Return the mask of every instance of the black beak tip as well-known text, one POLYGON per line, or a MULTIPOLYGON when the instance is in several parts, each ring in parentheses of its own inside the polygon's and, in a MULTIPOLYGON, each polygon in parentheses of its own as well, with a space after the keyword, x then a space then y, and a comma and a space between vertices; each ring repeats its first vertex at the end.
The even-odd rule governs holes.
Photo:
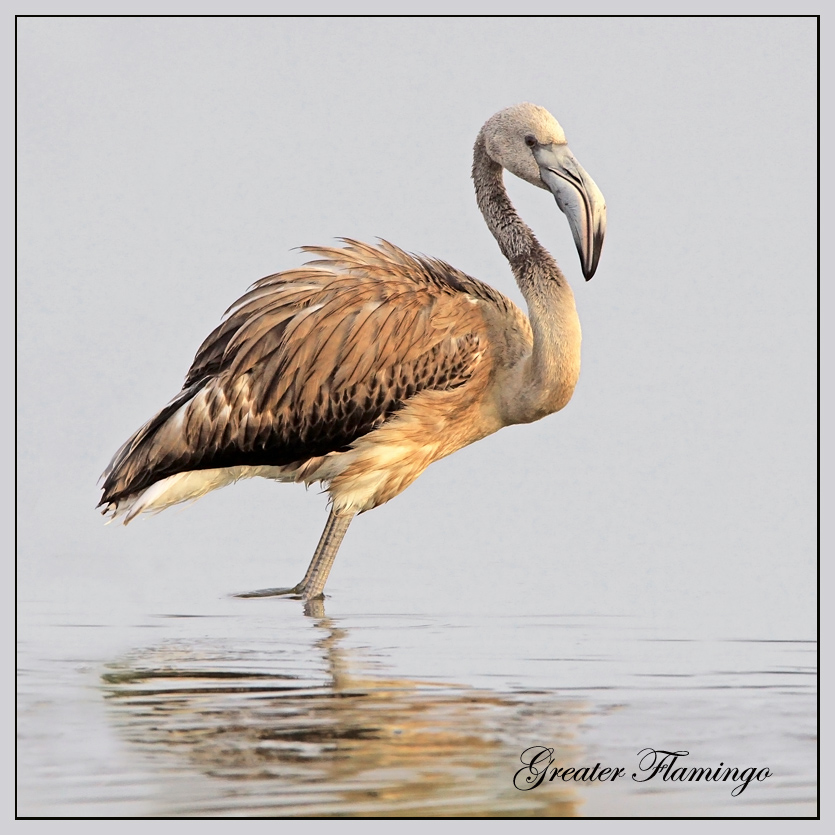
POLYGON ((586 281, 590 281, 595 274, 599 263, 599 252, 595 252, 594 256, 591 263, 587 263, 583 260, 581 260, 582 271, 586 281))
POLYGON ((590 263, 585 260, 581 251, 581 262, 583 274, 587 282, 595 275, 599 263, 603 242, 603 237, 601 233, 595 236, 590 263))

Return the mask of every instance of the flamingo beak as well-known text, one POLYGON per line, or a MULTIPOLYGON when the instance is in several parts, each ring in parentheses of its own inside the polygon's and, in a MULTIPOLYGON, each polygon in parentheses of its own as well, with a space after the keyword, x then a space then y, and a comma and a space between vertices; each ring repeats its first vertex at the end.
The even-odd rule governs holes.
POLYGON ((560 209, 567 217, 580 258, 583 273, 586 280, 590 280, 596 271, 602 249, 606 225, 606 207, 604 197, 592 179, 579 164, 566 145, 553 144, 538 146, 532 151, 539 167, 541 180, 554 196, 560 209))

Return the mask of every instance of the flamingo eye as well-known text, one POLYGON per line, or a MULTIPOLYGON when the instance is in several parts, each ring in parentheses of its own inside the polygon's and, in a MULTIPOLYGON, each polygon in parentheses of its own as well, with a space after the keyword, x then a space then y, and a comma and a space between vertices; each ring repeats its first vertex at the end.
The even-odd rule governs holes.
POLYGON ((524 141, 527 146, 533 148, 537 143, 536 138, 531 134, 525 136, 524 141))

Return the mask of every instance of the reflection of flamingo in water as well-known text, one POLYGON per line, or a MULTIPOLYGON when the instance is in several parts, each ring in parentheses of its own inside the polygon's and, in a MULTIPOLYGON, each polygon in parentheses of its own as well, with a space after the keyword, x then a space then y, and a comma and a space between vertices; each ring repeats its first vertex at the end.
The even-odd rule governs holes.
POLYGON ((473 175, 478 205, 510 266, 528 306, 529 318, 499 292, 440 261, 406 253, 383 241, 377 247, 346 239, 344 248, 304 248, 319 258, 303 267, 263 278, 231 307, 224 320, 200 347, 180 394, 124 444, 104 473, 103 511, 128 522, 141 512, 155 512, 247 477, 260 476, 285 481, 326 483, 332 504, 328 522, 304 579, 292 589, 266 589, 251 595, 293 594, 309 600, 322 594, 335 555, 352 518, 393 498, 413 482, 429 464, 508 425, 535 421, 564 407, 573 393, 580 366, 580 328, 572 292, 557 264, 515 212, 502 183, 502 168, 554 194, 571 227, 586 280, 596 271, 605 229, 604 196, 569 151, 562 128, 546 110, 526 102, 495 114, 481 129, 474 147, 473 175))
POLYGON ((584 750, 575 742, 579 725, 590 716, 590 705, 583 699, 553 691, 505 693, 452 682, 389 676, 384 659, 376 654, 372 669, 352 645, 349 627, 322 616, 312 626, 294 635, 268 627, 262 636, 248 621, 241 637, 229 637, 230 621, 224 639, 181 640, 137 651, 108 666, 103 678, 111 724, 130 745, 141 751, 149 780, 147 814, 159 816, 280 816, 284 817, 457 816, 573 817, 580 813, 582 784, 558 780, 535 791, 518 791, 512 783, 527 739, 547 740, 558 766, 582 762, 584 750))

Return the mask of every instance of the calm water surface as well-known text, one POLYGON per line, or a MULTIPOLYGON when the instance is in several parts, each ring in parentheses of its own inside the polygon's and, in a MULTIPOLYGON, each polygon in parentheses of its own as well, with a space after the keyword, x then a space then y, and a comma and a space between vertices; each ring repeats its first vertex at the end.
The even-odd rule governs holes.
POLYGON ((347 604, 344 590, 307 614, 295 600, 202 599, 189 611, 133 612, 104 595, 96 603, 52 591, 22 603, 19 627, 18 814, 22 815, 138 816, 457 815, 584 816, 619 815, 814 815, 816 810, 816 643, 804 640, 754 640, 732 635, 704 640, 642 619, 588 615, 484 615, 456 612, 416 614, 364 611, 368 603, 347 604), (737 798, 730 794, 736 782, 633 781, 641 749, 689 750, 686 766, 770 769, 766 780, 751 782, 737 798), (524 793, 512 785, 523 751, 535 745, 551 749, 554 766, 624 768, 624 775, 613 782, 547 781, 524 793))

